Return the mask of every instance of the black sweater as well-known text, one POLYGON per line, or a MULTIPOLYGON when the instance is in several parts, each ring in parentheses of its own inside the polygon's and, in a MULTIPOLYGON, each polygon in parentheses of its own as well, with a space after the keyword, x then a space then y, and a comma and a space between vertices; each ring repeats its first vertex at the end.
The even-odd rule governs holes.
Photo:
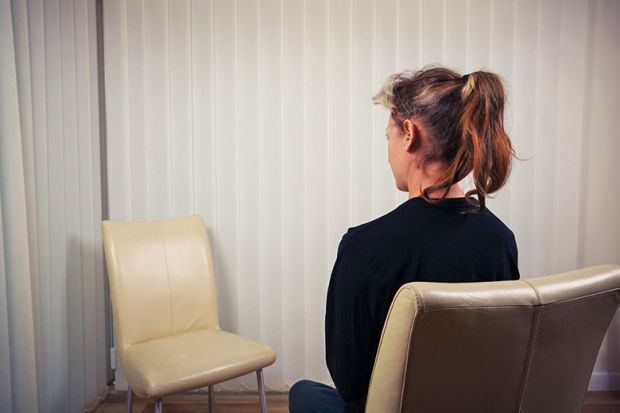
POLYGON ((487 209, 480 215, 466 215, 459 212, 472 208, 463 197, 442 200, 440 205, 433 205, 418 197, 408 200, 386 215, 365 224, 350 229, 342 238, 328 288, 325 324, 327 365, 336 388, 347 403, 346 412, 363 412, 371 374, 383 325, 393 297, 402 284, 414 281, 449 282, 471 282, 519 279, 516 242, 512 231, 487 209))

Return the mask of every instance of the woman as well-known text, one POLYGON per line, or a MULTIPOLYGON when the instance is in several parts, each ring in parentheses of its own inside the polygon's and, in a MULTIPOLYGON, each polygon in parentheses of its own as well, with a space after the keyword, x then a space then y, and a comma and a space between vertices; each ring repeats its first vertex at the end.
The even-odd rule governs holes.
POLYGON ((384 87, 374 98, 375 103, 382 104, 392 112, 387 126, 388 158, 398 190, 409 192, 409 199, 391 212, 368 223, 350 229, 342 238, 328 288, 325 330, 327 364, 336 388, 306 380, 296 383, 289 392, 289 408, 292 413, 321 412, 363 412, 372 369, 383 325, 393 297, 402 284, 414 281, 453 282, 475 282, 519 279, 515 236, 485 205, 485 198, 500 189, 507 181, 514 152, 503 126, 504 92, 501 80, 493 73, 479 71, 463 76, 447 68, 435 67, 412 73, 407 72, 391 76, 384 87), (458 183, 471 172, 475 188, 464 194, 458 183))

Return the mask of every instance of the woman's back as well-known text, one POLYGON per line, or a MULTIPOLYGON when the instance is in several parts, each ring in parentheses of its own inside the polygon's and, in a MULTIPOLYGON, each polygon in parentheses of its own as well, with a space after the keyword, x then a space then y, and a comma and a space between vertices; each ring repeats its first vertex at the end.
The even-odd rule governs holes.
POLYGON ((413 281, 458 282, 492 281, 518 279, 517 249, 513 233, 488 209, 479 214, 462 214, 473 207, 463 198, 448 198, 435 205, 418 196, 408 200, 391 212, 373 221, 350 229, 342 238, 328 289, 325 332, 327 364, 335 384, 351 411, 362 410, 382 328, 393 296, 402 284, 413 281))

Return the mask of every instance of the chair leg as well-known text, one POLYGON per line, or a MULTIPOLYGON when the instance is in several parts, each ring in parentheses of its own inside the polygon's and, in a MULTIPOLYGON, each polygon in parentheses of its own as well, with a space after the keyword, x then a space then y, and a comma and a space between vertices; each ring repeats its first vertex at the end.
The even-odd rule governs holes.
POLYGON ((208 388, 208 399, 209 397, 208 405, 209 413, 214 413, 214 398, 213 385, 209 385, 208 388))
POLYGON ((163 402, 161 398, 155 401, 155 407, 154 409, 155 413, 163 413, 163 402))
POLYGON ((261 409, 261 413, 267 413, 267 406, 265 394, 263 377, 263 373, 262 369, 258 369, 256 373, 257 375, 258 385, 260 404, 261 409))
POLYGON ((129 389, 128 387, 126 402, 126 413, 132 413, 133 403, 133 392, 130 387, 129 389))

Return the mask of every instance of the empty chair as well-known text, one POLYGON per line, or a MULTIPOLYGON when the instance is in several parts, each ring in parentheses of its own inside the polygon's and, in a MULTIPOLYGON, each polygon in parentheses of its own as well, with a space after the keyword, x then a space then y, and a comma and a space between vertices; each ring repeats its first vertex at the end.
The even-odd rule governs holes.
POLYGON ((219 326, 212 254, 206 230, 201 216, 183 218, 148 222, 103 222, 103 239, 109 278, 117 351, 130 388, 127 399, 127 412, 131 411, 132 393, 155 399, 155 411, 162 412, 162 396, 209 386, 209 411, 213 410, 213 384, 256 371, 262 412, 267 412, 261 369, 274 363, 276 354, 269 346, 221 330, 219 326))
POLYGON ((525 280, 459 284, 416 282, 403 285, 394 298, 383 331, 371 379, 366 407, 367 413, 436 413, 455 412, 498 413, 580 413, 591 374, 601 343, 620 302, 620 266, 607 265, 525 280))

